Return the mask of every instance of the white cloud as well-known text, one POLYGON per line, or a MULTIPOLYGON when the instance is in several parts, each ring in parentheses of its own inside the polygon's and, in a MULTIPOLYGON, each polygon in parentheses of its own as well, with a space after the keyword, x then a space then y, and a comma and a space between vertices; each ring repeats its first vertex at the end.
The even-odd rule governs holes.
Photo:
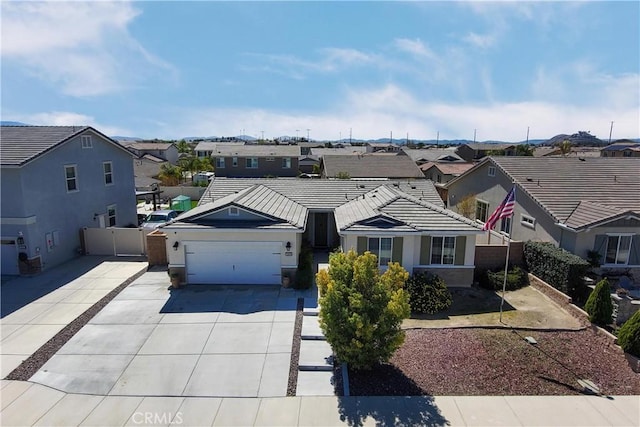
POLYGON ((423 42, 419 39, 414 40, 403 38, 399 38, 394 41, 395 46, 400 50, 411 54, 419 58, 436 59, 437 55, 423 42))
POLYGON ((31 125, 54 126, 91 126, 103 133, 109 136, 129 136, 134 134, 131 130, 122 127, 99 123, 94 117, 79 113, 66 111, 53 111, 49 112, 43 112, 31 114, 15 114, 9 115, 7 119, 3 118, 5 120, 17 121, 31 125))
POLYGON ((486 49, 493 46, 496 42, 497 38, 497 33, 480 35, 474 32, 470 32, 465 36, 463 38, 464 41, 474 46, 482 49, 486 49))
POLYGON ((1 50, 3 62, 26 69, 29 74, 57 87, 65 94, 79 97, 101 95, 123 90, 144 83, 150 76, 175 78, 176 70, 171 66, 147 51, 129 33, 127 28, 140 13, 129 2, 2 2, 2 40, 1 50))

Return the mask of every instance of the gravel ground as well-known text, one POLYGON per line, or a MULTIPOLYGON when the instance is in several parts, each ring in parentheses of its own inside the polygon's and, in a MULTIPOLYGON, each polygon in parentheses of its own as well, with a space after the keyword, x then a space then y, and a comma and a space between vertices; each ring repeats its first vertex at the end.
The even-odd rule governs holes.
POLYGON ((296 394, 298 373, 298 366, 301 342, 301 333, 303 320, 304 298, 298 298, 297 303, 296 313, 293 336, 289 375, 287 391, 287 396, 295 396, 296 394))
POLYGON ((590 329, 567 332, 540 332, 493 329, 466 329, 424 329, 407 331, 405 342, 389 362, 370 371, 349 371, 350 394, 355 395, 575 395, 584 391, 577 382, 577 378, 588 379, 598 386, 604 395, 640 395, 640 376, 631 370, 621 349, 613 344, 612 339, 590 329), (530 335, 538 341, 538 345, 530 345, 523 339, 530 335))

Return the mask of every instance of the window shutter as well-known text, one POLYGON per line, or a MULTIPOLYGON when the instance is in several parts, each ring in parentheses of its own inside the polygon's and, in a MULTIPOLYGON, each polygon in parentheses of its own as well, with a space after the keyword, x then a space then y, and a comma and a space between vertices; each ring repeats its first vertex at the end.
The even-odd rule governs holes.
POLYGON ((455 265, 464 265, 465 252, 466 248, 466 236, 457 236, 456 239, 455 257, 454 262, 455 265))
POLYGON ((606 255, 606 248, 607 236, 605 235, 596 235, 595 237, 594 250, 598 253, 599 253, 601 257, 600 260, 601 263, 604 263, 606 255))
POLYGON ((393 240, 392 257, 392 261, 395 262, 402 263, 403 245, 403 238, 401 237, 394 237, 393 240))
POLYGON ((628 264, 631 265, 640 265, 640 235, 637 234, 632 237, 631 247, 631 251, 629 260, 628 264))
POLYGON ((365 251, 367 251, 367 237, 358 237, 357 240, 357 252, 359 255, 364 254, 365 251))
POLYGON ((431 252, 431 236, 421 236, 420 259, 420 265, 426 265, 430 264, 431 252))

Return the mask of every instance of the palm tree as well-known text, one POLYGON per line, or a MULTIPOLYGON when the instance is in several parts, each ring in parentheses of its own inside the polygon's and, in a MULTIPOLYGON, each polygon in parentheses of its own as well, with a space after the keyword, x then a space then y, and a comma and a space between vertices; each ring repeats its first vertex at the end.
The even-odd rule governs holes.
POLYGON ((185 153, 190 154, 192 150, 188 143, 183 139, 176 144, 176 148, 177 147, 179 153, 185 153))
POLYGON ((160 172, 158 176, 162 181, 164 185, 174 186, 179 184, 182 175, 182 171, 180 167, 173 165, 169 163, 165 163, 161 165, 160 172))
POLYGON ((570 141, 566 139, 559 144, 559 148, 561 152, 562 155, 565 156, 571 152, 571 147, 572 145, 570 141))

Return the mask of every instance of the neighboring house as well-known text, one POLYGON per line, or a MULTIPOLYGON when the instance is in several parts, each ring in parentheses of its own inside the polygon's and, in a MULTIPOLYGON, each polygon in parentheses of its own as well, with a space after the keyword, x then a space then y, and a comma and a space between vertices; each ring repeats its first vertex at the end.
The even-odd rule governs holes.
POLYGON ((419 165, 430 162, 449 163, 455 162, 462 163, 467 163, 463 158, 456 154, 454 149, 440 149, 436 148, 430 149, 411 149, 404 147, 403 151, 415 162, 419 165))
POLYGON ((179 157, 178 149, 174 143, 158 142, 126 142, 122 144, 139 158, 145 155, 151 155, 164 160, 172 164, 177 164, 179 157))
POLYGON ((244 178, 267 177, 296 177, 299 173, 299 166, 300 148, 295 145, 235 145, 217 144, 211 156, 216 176, 223 177, 240 177, 244 178))
MULTIPOLYGON (((525 241, 530 240, 551 242, 558 246, 586 259, 588 251, 598 251, 604 268, 637 268, 640 275, 640 159, 629 158, 625 159, 560 157, 489 157, 446 185, 448 189, 448 207, 458 211, 460 201, 469 195, 476 199, 475 219, 483 223, 502 201, 511 187, 516 186, 516 202, 511 233, 512 238, 525 241)), ((509 225, 506 219, 495 227, 499 230, 506 231, 509 225)))
MULTIPOLYGON (((215 151, 217 145, 221 144, 220 140, 219 142, 210 141, 205 141, 203 142, 199 142, 194 149, 194 152, 198 158, 204 158, 211 157, 215 151)), ((245 145, 245 141, 235 141, 231 142, 227 142, 221 143, 226 146, 231 145, 245 145)))
POLYGON ((311 141, 312 142, 306 141, 302 141, 297 143, 297 144, 300 148, 300 152, 301 156, 306 156, 311 154, 311 149, 314 148, 321 148, 325 147, 324 143, 311 141))
POLYGON ((156 178, 160 173, 162 165, 168 163, 167 161, 151 155, 147 154, 133 160, 135 181, 135 188, 138 190, 150 188, 153 184, 159 184, 162 182, 156 178))
POLYGON ((605 147, 600 150, 600 157, 616 157, 620 158, 625 157, 640 157, 640 143, 627 140, 620 140, 622 141, 617 141, 605 147))
POLYGON ((303 155, 298 158, 299 165, 299 169, 301 173, 311 174, 316 173, 317 168, 319 171, 320 160, 318 156, 310 155, 303 155))
POLYGON ((365 146, 368 153, 381 152, 394 153, 398 153, 402 151, 402 147, 400 145, 392 143, 374 142, 367 142, 365 146))
POLYGON ((0 219, 2 238, 2 274, 15 274, 47 268, 60 264, 76 256, 81 245, 80 230, 85 227, 100 227, 137 225, 136 206, 132 154, 115 141, 91 127, 53 126, 1 126, 0 145, 2 156, 0 162, 0 177, 2 198, 0 219))
POLYGON ((340 247, 344 250, 371 251, 378 256, 381 270, 390 261, 398 261, 411 273, 424 270, 439 274, 451 286, 470 286, 473 280, 476 235, 483 233, 478 224, 445 209, 431 182, 426 180, 409 182, 340 180, 268 179, 228 179, 215 177, 197 207, 178 217, 176 221, 161 228, 167 235, 167 252, 170 271, 180 272, 188 283, 221 284, 280 284, 283 276, 294 277, 298 264, 298 257, 304 241, 313 247, 326 249, 340 247))
POLYGON ((348 145, 343 147, 321 148, 311 148, 311 155, 322 157, 326 155, 361 155, 367 153, 367 148, 364 146, 350 146, 348 145))
POLYGON ((503 152, 505 156, 516 156, 516 144, 500 143, 472 143, 470 144, 465 144, 461 145, 456 149, 456 153, 466 161, 468 162, 477 161, 495 152, 503 152))
POLYGON ((456 162, 428 162, 420 165, 420 168, 423 172, 426 178, 429 179, 438 184, 444 184, 459 176, 463 173, 472 168, 475 164, 464 162, 460 163, 456 162))
POLYGON ((368 154, 364 155, 326 155, 322 157, 320 166, 322 178, 334 178, 343 176, 347 176, 351 178, 377 178, 400 179, 424 179, 423 173, 412 159, 405 155, 381 155, 368 154))

